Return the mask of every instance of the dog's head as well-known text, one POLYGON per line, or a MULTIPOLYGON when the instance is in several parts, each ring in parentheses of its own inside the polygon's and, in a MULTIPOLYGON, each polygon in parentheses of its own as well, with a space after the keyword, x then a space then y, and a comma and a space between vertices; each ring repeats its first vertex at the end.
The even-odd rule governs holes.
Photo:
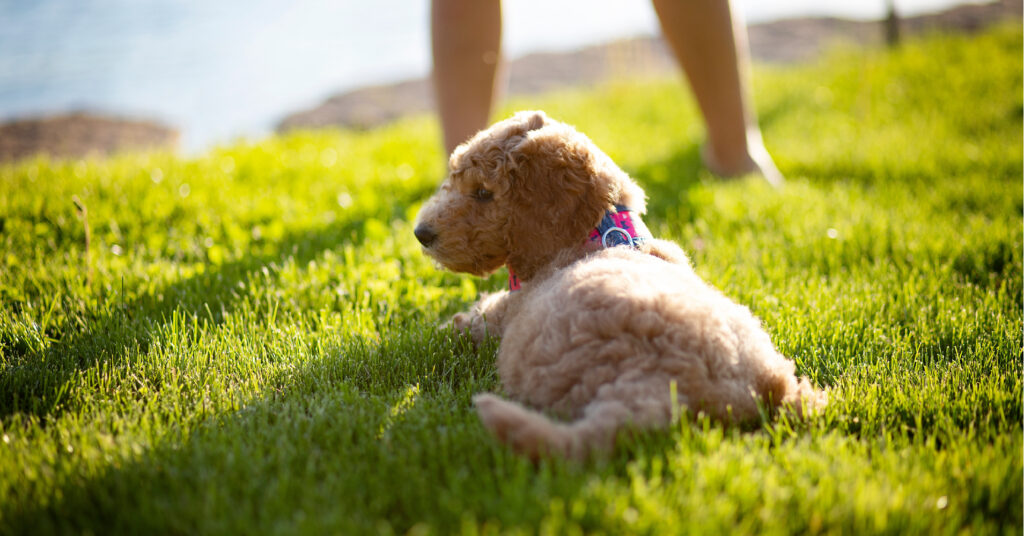
POLYGON ((453 152, 449 161, 450 174, 420 212, 415 232, 426 253, 450 270, 484 275, 507 264, 522 280, 528 280, 560 251, 582 245, 591 229, 600 221, 606 210, 619 203, 641 213, 645 208, 643 191, 585 136, 568 125, 550 119, 542 112, 521 112, 480 132, 453 152))

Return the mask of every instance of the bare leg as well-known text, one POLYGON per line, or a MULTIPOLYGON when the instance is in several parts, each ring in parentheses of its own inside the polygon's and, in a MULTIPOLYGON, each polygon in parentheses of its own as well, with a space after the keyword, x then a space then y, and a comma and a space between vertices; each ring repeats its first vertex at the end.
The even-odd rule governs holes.
POLYGON ((486 126, 490 117, 492 103, 495 99, 497 74, 499 70, 501 30, 501 5, 499 0, 432 0, 431 23, 435 90, 444 136, 445 149, 450 154, 455 147, 486 126))
POLYGON ((742 22, 734 19, 729 0, 652 0, 665 36, 685 72, 705 120, 708 133, 708 142, 703 154, 705 163, 713 172, 725 176, 732 176, 759 171, 771 184, 781 184, 782 178, 764 147, 753 111, 749 88, 749 55, 745 27, 742 22))

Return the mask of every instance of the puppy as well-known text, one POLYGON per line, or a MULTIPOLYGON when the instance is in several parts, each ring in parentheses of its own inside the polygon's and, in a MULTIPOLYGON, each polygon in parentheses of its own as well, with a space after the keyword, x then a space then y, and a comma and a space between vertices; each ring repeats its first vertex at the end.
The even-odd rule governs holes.
POLYGON ((678 245, 651 237, 639 216, 645 212, 645 192, 584 135, 540 112, 521 112, 480 132, 453 152, 449 176, 422 209, 414 232, 425 253, 450 270, 484 276, 506 265, 510 273, 510 289, 482 297, 469 312, 456 314, 449 323, 478 341, 489 335, 502 338, 496 362, 507 400, 489 393, 473 397, 482 422, 496 437, 516 451, 534 458, 551 454, 579 459, 610 450, 623 427, 665 427, 671 420, 673 402, 727 421, 748 421, 759 417, 759 405, 771 409, 786 405, 800 415, 826 402, 825 394, 794 375, 794 363, 778 353, 755 316, 698 278, 678 245))

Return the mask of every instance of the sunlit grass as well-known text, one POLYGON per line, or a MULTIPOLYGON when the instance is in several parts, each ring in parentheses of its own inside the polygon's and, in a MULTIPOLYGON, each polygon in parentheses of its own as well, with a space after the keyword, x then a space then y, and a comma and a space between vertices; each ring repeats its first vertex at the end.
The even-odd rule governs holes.
POLYGON ((662 80, 622 83, 510 103, 507 109, 540 108, 584 131, 649 191, 651 230, 684 246, 700 274, 754 311, 800 372, 830 391, 831 406, 808 423, 766 422, 754 431, 731 429, 690 414, 667 431, 628 436, 608 463, 526 462, 498 447, 478 423, 469 401, 473 393, 500 388, 493 362, 496 342, 476 348, 433 327, 484 291, 502 286, 501 275, 482 280, 441 272, 420 253, 410 229, 416 210, 444 176, 438 133, 431 118, 413 118, 373 132, 302 133, 213 150, 194 160, 159 154, 76 162, 30 161, 0 167, 0 532, 81 532, 438 532, 773 533, 816 532, 1017 533, 1022 525, 1022 137, 1021 30, 1009 26, 974 37, 934 37, 891 51, 838 51, 814 66, 757 70, 755 81, 766 142, 789 181, 779 192, 755 180, 719 182, 700 170, 701 123, 680 82, 662 80))

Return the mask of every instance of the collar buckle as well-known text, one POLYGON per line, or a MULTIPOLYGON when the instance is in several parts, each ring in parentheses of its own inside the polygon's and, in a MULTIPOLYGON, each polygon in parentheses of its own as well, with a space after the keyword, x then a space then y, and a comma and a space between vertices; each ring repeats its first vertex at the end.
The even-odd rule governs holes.
MULTIPOLYGON (((610 210, 606 212, 598 226, 591 231, 588 237, 590 243, 599 243, 602 248, 607 248, 625 245, 636 248, 654 237, 639 216, 634 216, 632 211, 627 207, 622 205, 615 205, 614 211, 610 210)), ((521 289, 521 281, 509 266, 509 276, 508 281, 509 291, 517 291, 521 289)))

